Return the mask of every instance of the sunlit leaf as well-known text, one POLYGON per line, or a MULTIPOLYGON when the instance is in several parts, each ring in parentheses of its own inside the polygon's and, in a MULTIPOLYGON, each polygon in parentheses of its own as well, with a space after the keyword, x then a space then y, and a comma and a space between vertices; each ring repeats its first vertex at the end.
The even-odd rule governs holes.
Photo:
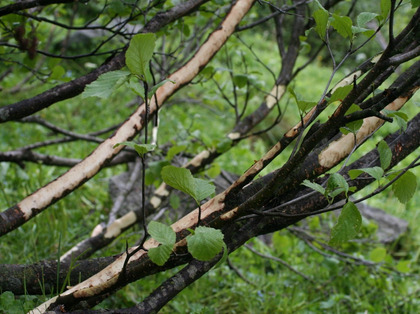
POLYGON ((292 241, 289 236, 285 235, 283 235, 279 232, 275 232, 272 237, 273 246, 276 251, 280 254, 286 254, 291 250, 292 246, 292 241))

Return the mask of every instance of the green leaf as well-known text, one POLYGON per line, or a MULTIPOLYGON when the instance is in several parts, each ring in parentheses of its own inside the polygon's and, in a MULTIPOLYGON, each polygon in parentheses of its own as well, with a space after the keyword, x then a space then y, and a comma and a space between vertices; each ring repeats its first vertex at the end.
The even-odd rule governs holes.
POLYGON ((320 185, 316 183, 312 182, 311 182, 308 180, 304 180, 302 184, 303 185, 308 187, 322 194, 323 196, 325 193, 325 189, 320 185))
POLYGON ((134 148, 139 155, 139 156, 143 157, 146 153, 153 151, 156 147, 156 145, 154 144, 137 144, 133 142, 124 142, 120 143, 116 143, 118 144, 114 145, 114 148, 120 145, 125 145, 134 148))
POLYGON ((361 168, 362 171, 365 172, 375 179, 378 180, 383 177, 384 171, 381 167, 374 166, 376 167, 366 168, 361 168))
POLYGON ((97 80, 93 82, 86 86, 84 91, 82 94, 82 98, 85 98, 94 96, 105 99, 110 97, 113 91, 122 85, 130 74, 131 72, 118 70, 119 71, 113 71, 105 73, 99 76, 97 80))
POLYGON ((146 185, 149 185, 154 184, 157 188, 161 183, 162 179, 161 178, 161 172, 162 168, 171 164, 166 160, 159 160, 157 161, 151 161, 148 163, 148 167, 146 172, 145 179, 146 185))
POLYGON ((162 169, 161 173, 163 181, 174 188, 179 190, 189 195, 195 199, 197 203, 210 195, 216 191, 214 185, 204 180, 194 178, 189 170, 185 168, 180 168, 173 166, 167 166, 162 169))
POLYGON ((181 201, 180 203, 180 199, 179 196, 173 193, 170 195, 169 202, 170 206, 175 210, 179 208, 181 201))
POLYGON ((143 99, 145 99, 145 92, 143 84, 140 83, 136 77, 131 78, 128 85, 132 91, 143 99))
POLYGON ((411 4, 413 9, 416 8, 420 6, 420 0, 411 0, 411 4))
POLYGON ((353 121, 346 124, 344 128, 340 128, 340 130, 343 134, 354 133, 355 133, 360 129, 363 124, 363 119, 358 120, 354 121, 353 121))
POLYGON ((206 172, 209 177, 214 179, 215 178, 221 173, 221 168, 220 164, 216 163, 213 163, 211 166, 206 172))
POLYGON ((417 187, 417 181, 416 176, 410 171, 408 171, 402 175, 399 179, 392 184, 392 189, 395 195, 401 203, 405 204, 406 203, 413 197, 417 187))
POLYGON ((381 15, 382 19, 386 19, 390 11, 391 7, 391 0, 380 0, 381 15))
POLYGON ((132 74, 138 75, 142 80, 149 83, 152 81, 149 67, 149 63, 153 55, 156 39, 156 35, 152 33, 136 34, 131 40, 125 56, 126 60, 126 64, 132 74))
POLYGON ((50 79, 54 80, 58 80, 58 79, 62 78, 65 73, 65 69, 61 66, 59 64, 52 69, 52 72, 50 76, 50 79))
POLYGON ((376 17, 378 16, 378 14, 370 12, 361 12, 357 17, 357 25, 362 28, 366 26, 366 22, 367 23, 372 20, 376 17))
POLYGON ((356 178, 361 174, 363 173, 363 171, 359 169, 351 169, 353 170, 349 170, 348 173, 350 177, 352 180, 356 178))
POLYGON ((405 131, 407 127, 408 116, 405 113, 396 111, 384 110, 383 110, 386 115, 394 119, 394 122, 396 122, 401 130, 405 131))
POLYGON ((275 232, 272 237, 273 246, 275 250, 278 254, 287 254, 291 250, 293 245, 292 241, 289 236, 285 235, 283 235, 279 232, 275 232))
POLYGON ((175 156, 181 152, 186 151, 184 150, 188 147, 185 145, 173 145, 168 151, 166 157, 167 160, 172 160, 175 156))
POLYGON ((362 221, 362 217, 357 207, 351 202, 347 202, 344 206, 338 219, 337 223, 331 231, 331 238, 329 242, 330 245, 337 246, 355 237, 358 233, 360 229, 362 221))
POLYGON ((191 173, 190 170, 169 165, 163 168, 161 172, 162 178, 166 184, 191 196, 195 194, 194 178, 191 173))
POLYGON ((343 176, 338 173, 333 173, 330 177, 327 182, 327 191, 333 191, 338 188, 345 192, 347 194, 349 187, 348 183, 347 182, 343 176))
POLYGON ((233 78, 233 82, 238 88, 242 88, 245 87, 248 81, 248 77, 245 75, 234 75, 233 78))
POLYGON ((384 261, 384 260, 386 256, 386 249, 382 247, 377 247, 379 248, 375 248, 374 250, 370 252, 369 257, 370 260, 377 263, 384 261))
POLYGON ((396 270, 403 273, 407 273, 410 272, 410 261, 406 260, 400 260, 396 266, 396 270))
POLYGON ((363 33, 366 37, 370 37, 374 35, 375 33, 375 31, 371 29, 364 28, 356 26, 352 26, 352 30, 353 34, 363 33))
POLYGON ((195 193, 192 197, 198 201, 196 202, 198 202, 213 194, 215 191, 215 186, 211 183, 205 180, 196 178, 194 179, 195 185, 195 193))
POLYGON ((329 16, 328 11, 322 8, 317 10, 313 13, 313 17, 316 23, 315 30, 323 41, 325 39, 329 16))
POLYGON ((14 302, 15 302, 15 298, 13 293, 9 291, 4 291, 0 296, 1 305, 1 309, 6 309, 13 306, 14 302))
POLYGON ((345 115, 349 115, 355 112, 360 111, 361 111, 361 108, 358 106, 354 104, 353 103, 347 111, 346 111, 345 115))
POLYGON ((214 71, 214 67, 210 66, 205 67, 200 73, 204 76, 203 77, 207 79, 211 78, 215 70, 214 71))
POLYGON ((347 37, 351 38, 353 34, 352 31, 352 21, 349 17, 345 16, 340 16, 336 14, 333 14, 331 24, 332 27, 337 30, 337 31, 342 37, 347 38, 347 37))
POLYGON ((295 100, 301 112, 306 112, 317 104, 316 102, 312 102, 308 101, 302 99, 301 96, 294 91, 293 88, 289 87, 288 90, 289 92, 295 100))
POLYGON ((195 259, 202 261, 208 261, 215 257, 222 250, 224 242, 223 240, 224 236, 220 230, 212 228, 200 226, 195 229, 194 235, 187 236, 188 250, 195 259))
POLYGON ((220 266, 227 260, 228 256, 228 250, 227 246, 224 241, 223 244, 223 254, 219 261, 217 263, 214 267, 214 268, 218 268, 220 266))
POLYGON ((148 98, 151 98, 155 93, 157 89, 163 85, 168 82, 172 82, 170 83, 175 84, 175 81, 168 79, 166 79, 157 84, 152 87, 148 92, 148 98))
POLYGON ((227 151, 232 147, 233 141, 233 140, 229 138, 225 138, 218 143, 217 143, 216 147, 216 151, 221 154, 227 151))
POLYGON ((378 147, 377 148, 379 153, 381 168, 385 170, 386 169, 390 166, 391 161, 392 157, 392 152, 388 145, 385 141, 384 142, 383 140, 378 143, 378 147))
POLYGON ((172 228, 171 227, 156 221, 151 221, 148 226, 147 229, 152 238, 162 244, 172 245, 172 247, 175 243, 176 239, 176 235, 172 228))
POLYGON ((167 244, 165 245, 158 245, 160 246, 154 248, 150 248, 148 251, 148 255, 151 261, 159 266, 163 266, 165 263, 169 258, 173 248, 173 245, 169 245, 167 244))
POLYGON ((301 112, 306 113, 308 111, 318 103, 314 102, 313 102, 302 100, 298 102, 298 108, 299 108, 301 112))
MULTIPOLYGON (((349 93, 353 88, 353 86, 351 85, 347 85, 345 86, 339 87, 335 89, 328 102, 328 103, 332 103, 336 101, 342 101, 349 93)), ((360 110, 360 107, 356 106, 359 110, 360 110)), ((356 105, 351 105, 354 106, 356 105)), ((348 114, 347 112, 346 114, 348 114)))

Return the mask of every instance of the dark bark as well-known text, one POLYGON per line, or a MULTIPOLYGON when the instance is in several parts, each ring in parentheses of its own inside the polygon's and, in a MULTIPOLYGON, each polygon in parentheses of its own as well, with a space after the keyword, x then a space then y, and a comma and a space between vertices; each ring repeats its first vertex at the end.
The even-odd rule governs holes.
MULTIPOLYGON (((28 150, 15 150, 17 151, 0 152, 0 162, 12 162, 17 163, 21 165, 25 162, 42 163, 40 164, 51 166, 72 167, 79 163, 82 159, 60 157, 58 156, 47 155, 28 150)), ((105 166, 109 167, 134 161, 138 156, 134 153, 122 153, 117 156, 110 161, 105 166)))

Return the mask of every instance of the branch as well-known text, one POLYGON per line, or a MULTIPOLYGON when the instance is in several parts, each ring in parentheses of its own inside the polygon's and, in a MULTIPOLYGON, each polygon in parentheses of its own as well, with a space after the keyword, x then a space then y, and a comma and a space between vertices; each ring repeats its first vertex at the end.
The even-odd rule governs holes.
MULTIPOLYGON (((30 150, 13 150, 15 151, 0 152, 0 162, 12 162, 20 164, 26 162, 40 163, 44 165, 53 166, 70 167, 74 167, 83 162, 83 160, 74 158, 68 158, 38 153, 30 150)), ((135 153, 123 153, 109 161, 103 164, 104 167, 109 167, 122 164, 126 164, 127 162, 131 162, 135 160, 138 154, 135 153)), ((0 226, 3 221, 2 212, 0 215, 0 226)))

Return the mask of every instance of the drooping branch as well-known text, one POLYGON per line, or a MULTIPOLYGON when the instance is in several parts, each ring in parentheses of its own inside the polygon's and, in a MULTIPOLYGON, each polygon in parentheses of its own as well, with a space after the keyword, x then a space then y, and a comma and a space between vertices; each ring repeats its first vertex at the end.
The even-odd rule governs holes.
MULTIPOLYGON (((26 162, 40 163, 44 165, 66 167, 73 167, 82 162, 81 159, 74 158, 70 158, 48 155, 28 150, 15 150, 11 151, 5 152, 0 152, 0 162, 13 162, 18 164, 22 164, 26 162)), ((111 160, 104 163, 103 167, 108 167, 123 164, 134 161, 137 157, 136 153, 128 152, 123 152, 111 160)))

